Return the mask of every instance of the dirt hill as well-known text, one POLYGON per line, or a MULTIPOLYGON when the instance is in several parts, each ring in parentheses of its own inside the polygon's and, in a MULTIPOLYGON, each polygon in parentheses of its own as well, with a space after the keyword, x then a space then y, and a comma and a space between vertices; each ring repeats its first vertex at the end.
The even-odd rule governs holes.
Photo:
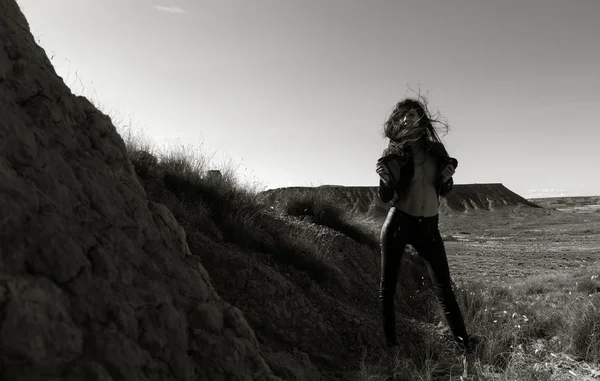
POLYGON ((199 257, 190 253, 185 232, 163 204, 149 201, 137 178, 123 142, 109 119, 84 98, 74 96, 56 73, 45 53, 34 41, 25 18, 14 0, 1 0, 0 6, 0 188, 0 380, 7 380, 249 380, 277 380, 260 354, 258 340, 242 313, 218 295, 199 257))
MULTIPOLYGON (((377 187, 323 186, 321 187, 292 187, 269 190, 262 193, 263 201, 269 205, 279 206, 299 194, 307 194, 314 193, 320 196, 331 197, 346 209, 379 217, 385 215, 389 209, 389 205, 382 204, 377 195, 377 187)), ((445 214, 457 212, 465 212, 471 210, 492 210, 506 206, 525 206, 537 208, 541 207, 511 191, 500 183, 491 183, 489 184, 457 184, 449 194, 441 199, 441 213, 445 214)))

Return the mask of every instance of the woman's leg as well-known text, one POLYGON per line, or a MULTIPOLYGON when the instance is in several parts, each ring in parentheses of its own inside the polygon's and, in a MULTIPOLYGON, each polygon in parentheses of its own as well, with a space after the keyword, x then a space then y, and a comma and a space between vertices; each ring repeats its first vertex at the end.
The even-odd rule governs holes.
POLYGON ((437 216, 424 221, 420 229, 420 233, 415 236, 413 246, 418 253, 429 263, 433 282, 437 298, 441 304, 448 323, 453 334, 458 343, 464 345, 467 350, 470 349, 468 336, 465 325, 464 320, 451 285, 451 280, 447 258, 443 241, 438 229, 437 216))
POLYGON ((381 253, 381 277, 379 294, 384 334, 388 348, 398 344, 396 334, 395 306, 394 301, 396 293, 398 274, 400 265, 404 251, 405 244, 400 233, 401 214, 394 209, 391 209, 382 227, 380 239, 381 253))

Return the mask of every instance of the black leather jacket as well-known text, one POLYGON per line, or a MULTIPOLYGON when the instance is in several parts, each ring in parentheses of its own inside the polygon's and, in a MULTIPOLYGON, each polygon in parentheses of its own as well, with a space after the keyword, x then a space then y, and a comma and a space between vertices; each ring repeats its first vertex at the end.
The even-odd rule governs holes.
MULTIPOLYGON (((409 146, 403 151, 391 153, 386 149, 383 157, 379 160, 395 160, 400 168, 400 177, 396 187, 389 185, 381 179, 378 190, 378 195, 381 201, 385 203, 389 202, 393 197, 395 191, 400 198, 405 194, 412 180, 414 173, 414 163, 412 151, 409 146)), ((453 179, 451 178, 445 182, 442 182, 442 177, 441 172, 448 164, 452 164, 456 169, 458 165, 458 160, 449 156, 443 144, 436 142, 428 142, 428 151, 438 157, 438 167, 436 177, 436 192, 438 197, 447 195, 453 189, 453 179)))

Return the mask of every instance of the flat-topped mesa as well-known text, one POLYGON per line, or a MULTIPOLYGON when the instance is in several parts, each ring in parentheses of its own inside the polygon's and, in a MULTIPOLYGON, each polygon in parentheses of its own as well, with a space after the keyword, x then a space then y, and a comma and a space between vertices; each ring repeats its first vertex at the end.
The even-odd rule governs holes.
POLYGON ((0 380, 166 380, 248 380, 276 380, 259 351, 257 339, 240 311, 219 297, 198 257, 190 253, 183 229, 163 204, 149 202, 129 160, 124 143, 109 119, 84 98, 74 96, 56 73, 45 53, 34 41, 25 18, 14 0, 0 0, 0 310, 0 380))
POLYGON ((536 208, 540 208, 540 206, 526 199, 510 190, 500 183, 489 183, 485 184, 474 184, 454 185, 453 189, 446 197, 442 198, 441 206, 442 210, 446 208, 455 211, 463 211, 480 209, 485 210, 493 210, 496 208, 504 206, 516 206, 521 205, 536 208))
MULTIPOLYGON (((513 192, 500 183, 488 183, 486 184, 456 184, 451 192, 441 199, 440 213, 453 212, 462 212, 470 210, 493 210, 500 207, 521 205, 536 208, 541 207, 513 192)), ((316 187, 293 187, 268 190, 262 193, 264 202, 268 205, 274 205, 282 202, 300 193, 320 195, 329 197, 337 202, 343 207, 349 210, 376 215, 387 212, 390 206, 381 202, 377 196, 377 187, 361 187, 330 185, 316 187)))

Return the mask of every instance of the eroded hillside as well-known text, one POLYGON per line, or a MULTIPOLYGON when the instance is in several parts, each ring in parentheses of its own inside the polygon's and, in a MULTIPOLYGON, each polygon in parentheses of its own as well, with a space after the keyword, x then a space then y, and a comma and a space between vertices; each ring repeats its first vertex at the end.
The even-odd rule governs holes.
POLYGON ((257 338, 240 311, 224 300, 216 293, 199 256, 191 254, 184 231, 164 204, 150 201, 138 181, 122 140, 109 119, 84 98, 74 96, 56 73, 45 53, 34 41, 25 18, 14 0, 1 0, 0 6, 0 225, 0 380, 161 380, 276 380, 260 353, 257 338))

